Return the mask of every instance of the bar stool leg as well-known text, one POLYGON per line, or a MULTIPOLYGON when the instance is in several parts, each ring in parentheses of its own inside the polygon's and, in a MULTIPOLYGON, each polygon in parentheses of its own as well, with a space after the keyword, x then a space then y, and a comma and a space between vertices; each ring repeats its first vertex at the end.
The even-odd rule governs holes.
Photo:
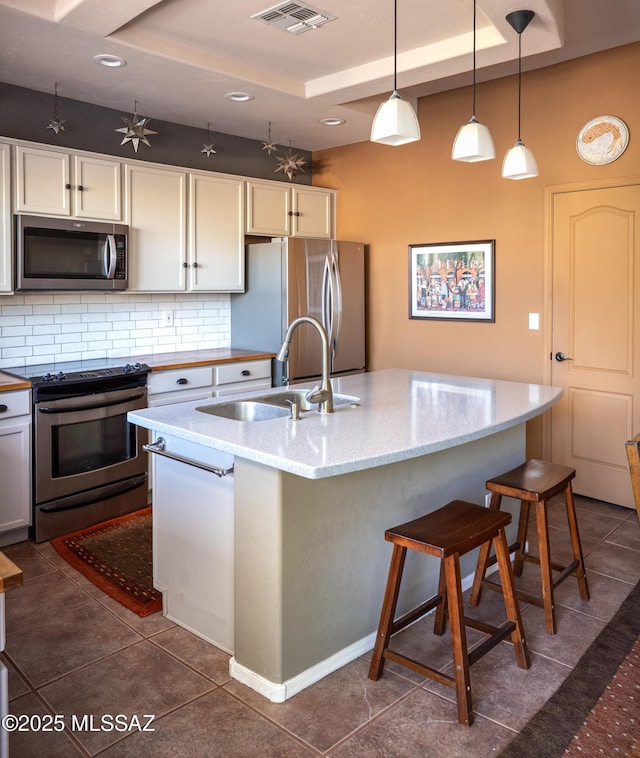
POLYGON ((440 561, 439 581, 438 588, 438 593, 442 598, 442 602, 437 606, 436 611, 434 625, 434 634, 441 635, 445 632, 447 615, 447 593, 446 576, 443 561, 440 561))
MULTIPOLYGON (((481 545, 479 552, 472 589, 469 601, 471 606, 477 606, 480 599, 482 588, 482 581, 484 580, 488 566, 491 543, 490 541, 481 545)), ((493 510, 500 510, 501 500, 502 496, 498 493, 492 492, 489 508, 493 510)))
POLYGON ((459 555, 455 553, 444 558, 448 606, 448 612, 453 655, 454 674, 458 717, 460 723, 470 726, 473 722, 472 702, 465 626, 464 622, 459 555))
POLYGON ((574 501, 571 482, 569 482, 565 490, 565 501, 569 526, 574 559, 580 563, 576 570, 576 574, 578 581, 581 599, 587 602, 590 598, 588 584, 584 564, 584 560, 578 528, 574 501))
POLYGON ((511 640, 513 644, 517 663, 520 668, 526 669, 530 668, 530 660, 523 627, 509 555, 509 549, 505 531, 502 528, 494 539, 494 543, 505 605, 508 620, 514 622, 515 627, 511 635, 511 640))
POLYGON ((394 544, 381 613, 379 625, 369 672, 369 679, 378 680, 382 675, 385 661, 383 653, 389 645, 397 603, 407 548, 394 544))
POLYGON ((547 518, 547 505, 546 501, 540 501, 536 503, 536 519, 539 547, 539 559, 541 575, 543 595, 543 603, 545 615, 545 623, 547 634, 555 634, 556 630, 556 623, 553 584, 553 580, 549 547, 549 538, 547 518))
POLYGON ((517 535, 517 540, 519 547, 516 551, 513 566, 513 572, 514 576, 522 576, 524 557, 527 536, 529 515, 529 502, 521 499, 521 503, 517 535))

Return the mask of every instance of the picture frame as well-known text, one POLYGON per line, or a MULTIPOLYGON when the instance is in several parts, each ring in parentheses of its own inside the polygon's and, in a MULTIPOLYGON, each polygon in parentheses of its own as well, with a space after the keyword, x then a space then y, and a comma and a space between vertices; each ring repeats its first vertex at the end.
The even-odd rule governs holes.
POLYGON ((495 240, 475 240, 477 241, 433 243, 409 245, 409 319, 433 319, 459 321, 474 321, 495 322, 495 240))

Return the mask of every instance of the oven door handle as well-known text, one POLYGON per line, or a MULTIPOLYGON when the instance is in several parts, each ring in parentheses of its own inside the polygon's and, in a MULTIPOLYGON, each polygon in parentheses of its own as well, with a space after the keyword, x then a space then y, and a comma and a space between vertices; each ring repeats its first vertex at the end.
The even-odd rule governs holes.
POLYGON ((227 469, 212 467, 200 463, 174 454, 166 451, 166 444, 164 438, 159 437, 155 443, 142 446, 144 451, 162 456, 186 465, 192 466, 214 474, 220 478, 234 473, 234 466, 227 469))
POLYGON ((145 397, 146 392, 143 392, 136 395, 123 399, 118 399, 111 401, 101 401, 94 404, 86 404, 81 406, 77 406, 65 408, 53 408, 45 406, 38 406, 37 409, 39 413, 51 414, 70 413, 74 413, 108 407, 117 405, 128 404, 131 402, 139 399, 145 397))

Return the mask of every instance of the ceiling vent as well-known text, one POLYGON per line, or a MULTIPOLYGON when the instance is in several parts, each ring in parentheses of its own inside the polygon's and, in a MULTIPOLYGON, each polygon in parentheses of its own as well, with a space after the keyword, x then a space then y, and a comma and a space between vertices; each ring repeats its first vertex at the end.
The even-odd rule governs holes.
POLYGON ((284 2, 251 16, 254 19, 296 35, 316 28, 338 17, 320 10, 310 5, 291 2, 284 2))

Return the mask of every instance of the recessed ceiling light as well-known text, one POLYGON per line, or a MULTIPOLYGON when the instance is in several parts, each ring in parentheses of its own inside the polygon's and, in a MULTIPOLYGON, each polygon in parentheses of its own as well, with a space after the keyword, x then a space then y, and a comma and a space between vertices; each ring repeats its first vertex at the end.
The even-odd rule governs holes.
POLYGON ((93 57, 93 61, 100 65, 110 68, 117 68, 126 66, 127 64, 126 60, 116 55, 108 54, 98 54, 93 57))
POLYGON ((320 123, 330 126, 337 126, 345 124, 345 119, 337 117, 326 117, 320 119, 320 123))
POLYGON ((245 92, 235 91, 233 92, 229 92, 224 95, 225 98, 234 102, 245 102, 253 100, 255 96, 245 92))

